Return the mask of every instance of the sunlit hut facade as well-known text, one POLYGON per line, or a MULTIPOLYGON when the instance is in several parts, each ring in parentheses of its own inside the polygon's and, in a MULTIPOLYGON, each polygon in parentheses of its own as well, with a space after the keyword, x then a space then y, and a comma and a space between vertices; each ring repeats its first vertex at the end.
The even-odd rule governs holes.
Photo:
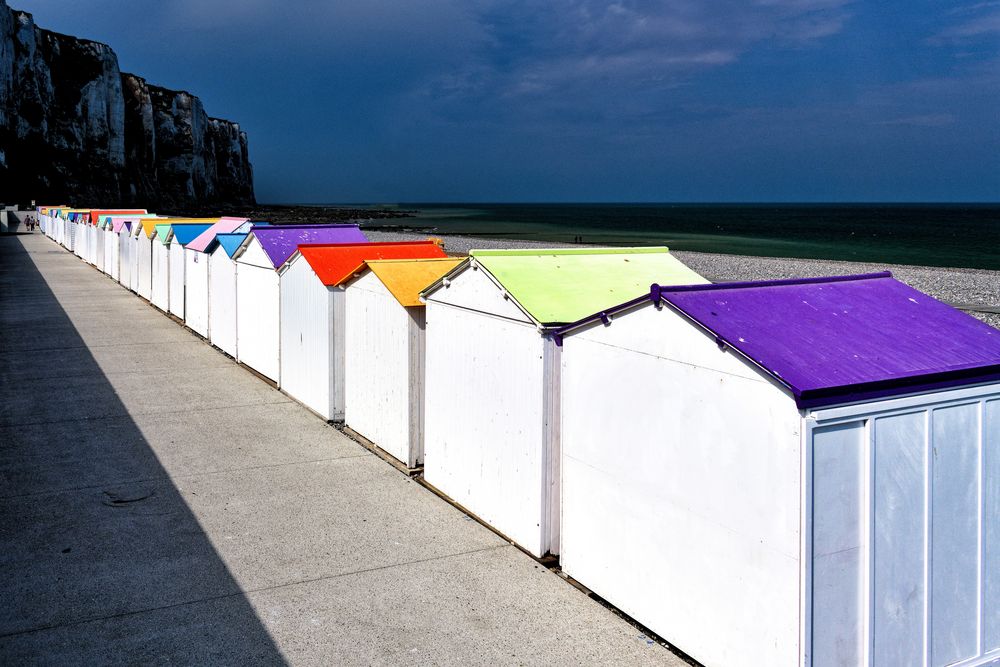
POLYGON ((104 273, 108 273, 106 265, 109 261, 115 263, 114 252, 108 253, 111 237, 117 242, 117 237, 112 237, 109 227, 106 223, 106 217, 113 214, 145 214, 147 209, 92 209, 89 214, 89 223, 92 227, 91 233, 94 237, 92 252, 91 263, 104 273))
POLYGON ((194 332, 205 338, 209 338, 210 266, 210 254, 217 244, 216 236, 221 233, 231 233, 248 224, 247 218, 223 217, 185 245, 184 253, 185 269, 185 297, 184 316, 185 324, 194 332))
POLYGON ((169 312, 182 320, 186 319, 187 283, 187 254, 186 245, 211 227, 216 221, 204 224, 189 224, 171 225, 168 236, 169 250, 170 274, 169 312))
MULTIPOLYGON (((132 232, 142 219, 159 217, 154 214, 145 214, 119 216, 115 215, 105 216, 106 224, 110 224, 111 230, 116 237, 117 247, 117 259, 112 261, 110 267, 112 271, 117 270, 116 274, 108 273, 114 278, 125 288, 135 291, 134 282, 135 284, 134 273, 137 263, 137 257, 135 256, 136 240, 132 232), (117 267, 113 265, 117 261, 117 267)), ((110 265, 106 260, 106 266, 110 265)))
POLYGON ((231 233, 218 233, 208 248, 209 265, 209 341, 216 347, 234 358, 237 356, 237 317, 236 264, 233 258, 252 227, 261 226, 265 223, 245 223, 231 233))
POLYGON ((345 284, 344 352, 344 417, 346 425, 412 469, 423 464, 423 446, 425 330, 424 305, 419 298, 421 291, 456 267, 463 260, 456 258, 368 260, 366 268, 345 284))
POLYGON ((122 282, 122 270, 129 272, 131 268, 129 263, 131 259, 130 255, 122 255, 132 249, 130 244, 123 243, 123 238, 131 239, 131 237, 127 235, 132 224, 139 218, 156 217, 155 214, 143 213, 139 214, 104 214, 99 217, 99 225, 103 228, 105 249, 104 254, 104 272, 113 279, 127 286, 127 280, 122 282), (122 233, 123 229, 127 233, 124 237, 122 233))
POLYGON ((365 243, 367 239, 356 224, 332 224, 328 225, 286 225, 252 229, 234 255, 237 271, 237 360, 266 378, 279 382, 279 291, 280 277, 278 270, 294 253, 301 244, 365 243))
POLYGON ((859 276, 653 289, 647 297, 598 314, 563 332, 562 451, 562 570, 705 665, 977 665, 995 661, 1000 644, 1000 448, 1000 331, 897 281, 887 273, 859 276))
POLYGON ((301 245, 281 269, 280 305, 280 388, 328 420, 342 420, 344 416, 345 302, 345 283, 361 270, 367 260, 394 258, 442 258, 446 254, 436 241, 419 242, 375 243, 336 245, 301 245))
POLYGON ((183 254, 175 252, 175 259, 171 262, 170 248, 173 238, 173 226, 196 225, 199 229, 198 234, 218 219, 184 219, 178 218, 159 222, 153 226, 154 234, 151 246, 151 291, 150 302, 162 311, 171 313, 171 302, 170 298, 171 286, 175 289, 175 309, 177 309, 178 300, 183 301, 183 254), (179 276, 180 281, 173 285, 171 284, 170 271, 172 263, 181 268, 175 271, 175 282, 179 276))
POLYGON ((647 291, 653 282, 684 284, 707 282, 660 247, 642 248, 525 250, 473 250, 467 260, 425 292, 427 328, 424 470, 425 480, 536 556, 558 553, 559 502, 558 487, 560 356, 550 331, 602 308, 647 291))

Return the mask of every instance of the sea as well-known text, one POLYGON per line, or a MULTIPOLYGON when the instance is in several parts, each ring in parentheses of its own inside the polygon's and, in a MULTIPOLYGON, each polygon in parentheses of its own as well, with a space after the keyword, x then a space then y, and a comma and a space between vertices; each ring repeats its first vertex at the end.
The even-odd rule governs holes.
POLYGON ((405 210, 416 217, 382 221, 446 233, 538 241, 618 245, 665 245, 673 249, 717 253, 987 269, 1000 270, 1000 204, 672 204, 652 203, 622 204, 478 204, 403 203, 388 205, 364 205, 369 208, 405 210))

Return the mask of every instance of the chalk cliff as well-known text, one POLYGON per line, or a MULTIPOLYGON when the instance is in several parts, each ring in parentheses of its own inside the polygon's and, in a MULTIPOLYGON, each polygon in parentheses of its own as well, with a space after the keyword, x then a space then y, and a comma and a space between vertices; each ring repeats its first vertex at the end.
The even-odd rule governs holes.
POLYGON ((141 205, 151 207, 180 208, 210 204, 254 204, 252 169, 249 161, 247 136, 236 123, 207 116, 200 100, 187 92, 174 91, 148 84, 142 77, 121 72, 114 51, 107 45, 37 28, 30 14, 14 10, 0 0, 0 201, 69 202, 80 205, 141 205))

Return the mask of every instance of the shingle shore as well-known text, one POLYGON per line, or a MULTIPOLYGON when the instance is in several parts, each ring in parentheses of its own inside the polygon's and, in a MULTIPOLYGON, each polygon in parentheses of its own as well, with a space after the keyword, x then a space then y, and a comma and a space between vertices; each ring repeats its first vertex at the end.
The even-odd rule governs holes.
MULTIPOLYGON (((1000 328, 1000 313, 979 311, 974 308, 1000 309, 1000 271, 978 269, 950 268, 840 261, 734 255, 683 251, 675 251, 676 257, 713 282, 726 281, 766 280, 784 278, 865 273, 889 270, 898 279, 941 300, 967 308, 971 314, 995 327, 1000 328)), ((562 247, 568 244, 438 234, 445 242, 446 250, 452 254, 467 254, 470 249, 497 249, 521 247, 562 247)), ((365 230, 371 241, 410 240, 427 238, 427 234, 365 230)))

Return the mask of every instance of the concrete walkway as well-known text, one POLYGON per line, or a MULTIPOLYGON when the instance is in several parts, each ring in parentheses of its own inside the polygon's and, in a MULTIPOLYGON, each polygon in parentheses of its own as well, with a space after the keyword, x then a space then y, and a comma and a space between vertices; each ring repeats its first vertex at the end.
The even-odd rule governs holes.
POLYGON ((198 664, 573 663, 684 664, 629 624, 246 371, 183 328, 40 234, 0 238, 0 619, 0 663, 101 664, 193 663, 198 664))

